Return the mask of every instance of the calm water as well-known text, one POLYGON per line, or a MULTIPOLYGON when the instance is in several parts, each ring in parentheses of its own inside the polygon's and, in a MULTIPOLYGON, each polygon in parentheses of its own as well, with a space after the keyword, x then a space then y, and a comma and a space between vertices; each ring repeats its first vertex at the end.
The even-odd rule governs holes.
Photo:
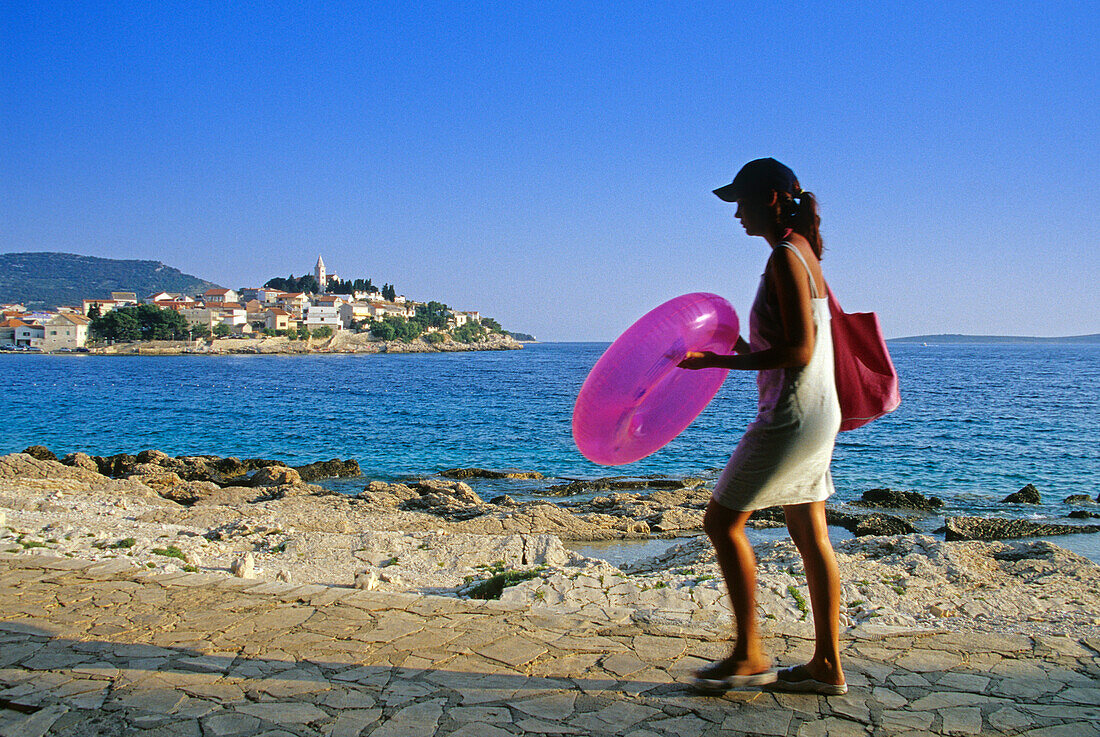
MULTIPOLYGON (((300 463, 335 457, 358 459, 367 477, 386 478, 429 474, 454 466, 536 469, 554 477, 587 478, 617 474, 696 475, 723 465, 756 408, 753 375, 732 372, 721 392, 693 425, 663 450, 640 462, 612 470, 589 463, 574 449, 570 433, 572 401, 605 344, 531 344, 521 351, 450 354, 289 357, 121 357, 0 355, 5 389, 4 414, 0 429, 0 453, 42 443, 59 455, 78 450, 100 455, 154 448, 173 454, 209 454, 275 458, 300 463)), ((997 501, 1027 483, 1035 483, 1047 504, 1019 515, 1061 517, 1069 510, 1060 501, 1071 493, 1100 494, 1100 346, 895 346, 891 347, 902 381, 903 404, 897 412, 860 430, 840 435, 833 465, 839 501, 857 498, 867 489, 878 487, 913 490, 942 497, 953 511, 1005 513, 997 501)), ((511 493, 535 492, 532 484, 496 484, 511 493)))

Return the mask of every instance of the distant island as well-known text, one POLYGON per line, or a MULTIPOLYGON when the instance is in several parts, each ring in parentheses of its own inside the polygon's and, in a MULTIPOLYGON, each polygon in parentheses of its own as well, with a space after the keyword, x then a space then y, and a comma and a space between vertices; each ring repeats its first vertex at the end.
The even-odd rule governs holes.
POLYGON ((1076 336, 1054 337, 1009 336, 946 334, 913 336, 887 339, 888 343, 939 345, 958 344, 1100 344, 1100 333, 1076 336))

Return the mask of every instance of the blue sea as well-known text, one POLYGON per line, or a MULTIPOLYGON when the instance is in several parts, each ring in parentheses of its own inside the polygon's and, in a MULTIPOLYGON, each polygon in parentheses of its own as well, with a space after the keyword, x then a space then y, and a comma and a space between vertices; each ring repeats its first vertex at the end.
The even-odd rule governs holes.
MULTIPOLYGON (((756 409, 753 374, 732 372, 717 397, 688 430, 658 453, 628 466, 609 468, 590 463, 575 450, 570 431, 572 404, 587 373, 607 346, 593 343, 530 344, 520 351, 425 354, 131 357, 0 355, 5 390, 0 435, 0 453, 16 452, 32 444, 46 445, 59 456, 76 450, 101 455, 155 448, 170 453, 273 458, 296 464, 331 458, 355 458, 368 478, 392 479, 428 475, 453 467, 534 469, 559 480, 621 475, 711 476, 724 464, 756 409)), ((1074 507, 1061 502, 1069 494, 1100 494, 1100 345, 921 345, 897 344, 890 348, 901 378, 903 403, 895 413, 838 438, 833 467, 838 502, 852 501, 872 487, 911 490, 944 498, 948 514, 1002 514, 1060 521, 1074 507), (1003 506, 997 502, 1030 482, 1038 487, 1045 503, 1038 507, 1003 506)), ((518 497, 534 497, 545 483, 479 482, 482 494, 506 492, 518 497)), ((1099 534, 1059 538, 1059 542, 1100 560, 1099 534)), ((330 482, 343 491, 358 492, 364 479, 330 482)))

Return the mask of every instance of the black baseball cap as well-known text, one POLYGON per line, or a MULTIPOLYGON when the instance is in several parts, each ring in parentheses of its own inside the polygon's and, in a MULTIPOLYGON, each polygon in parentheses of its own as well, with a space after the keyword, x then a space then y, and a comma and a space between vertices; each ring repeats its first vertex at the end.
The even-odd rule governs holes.
POLYGON ((714 194, 726 202, 734 202, 748 193, 762 192, 772 190, 796 195, 801 189, 794 173, 791 169, 773 158, 761 158, 749 162, 742 167, 731 183, 714 190, 714 194))

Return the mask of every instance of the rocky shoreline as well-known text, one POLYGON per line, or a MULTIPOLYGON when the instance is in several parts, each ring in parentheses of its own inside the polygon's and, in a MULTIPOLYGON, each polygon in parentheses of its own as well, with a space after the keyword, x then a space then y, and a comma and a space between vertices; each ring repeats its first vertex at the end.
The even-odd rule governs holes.
POLYGON ((339 354, 420 353, 520 350, 524 344, 506 335, 492 334, 483 340, 472 343, 462 343, 448 337, 441 343, 429 343, 421 338, 408 342, 399 340, 385 341, 371 339, 370 334, 339 331, 329 338, 292 341, 285 337, 241 338, 220 338, 207 341, 141 341, 96 347, 89 350, 89 354, 114 356, 205 355, 294 355, 339 354))
MULTIPOLYGON (((293 467, 271 460, 168 455, 154 450, 103 457, 74 453, 59 461, 45 448, 0 457, 0 551, 95 560, 114 558, 154 570, 208 572, 244 578, 460 597, 484 597, 585 615, 629 608, 637 620, 723 628, 729 619, 724 589, 700 522, 710 491, 701 479, 606 479, 577 483, 585 495, 519 502, 504 493, 484 500, 461 478, 538 478, 537 473, 453 469, 438 476, 397 483, 363 480, 362 491, 352 497, 310 483, 331 476, 359 477, 356 462, 335 460, 293 467), (667 539, 655 552, 619 567, 570 549, 597 541, 648 544, 667 539)), ((879 512, 882 504, 935 504, 926 498, 867 496, 867 514, 832 508, 829 520, 857 536, 836 546, 843 584, 842 621, 846 627, 894 626, 968 631, 1100 635, 1100 566, 1048 541, 939 539, 916 531, 905 516, 879 512)), ((766 626, 809 627, 808 597, 801 562, 789 539, 759 544, 760 611, 766 626)), ((753 519, 757 527, 781 526, 781 510, 761 510, 753 519)))

